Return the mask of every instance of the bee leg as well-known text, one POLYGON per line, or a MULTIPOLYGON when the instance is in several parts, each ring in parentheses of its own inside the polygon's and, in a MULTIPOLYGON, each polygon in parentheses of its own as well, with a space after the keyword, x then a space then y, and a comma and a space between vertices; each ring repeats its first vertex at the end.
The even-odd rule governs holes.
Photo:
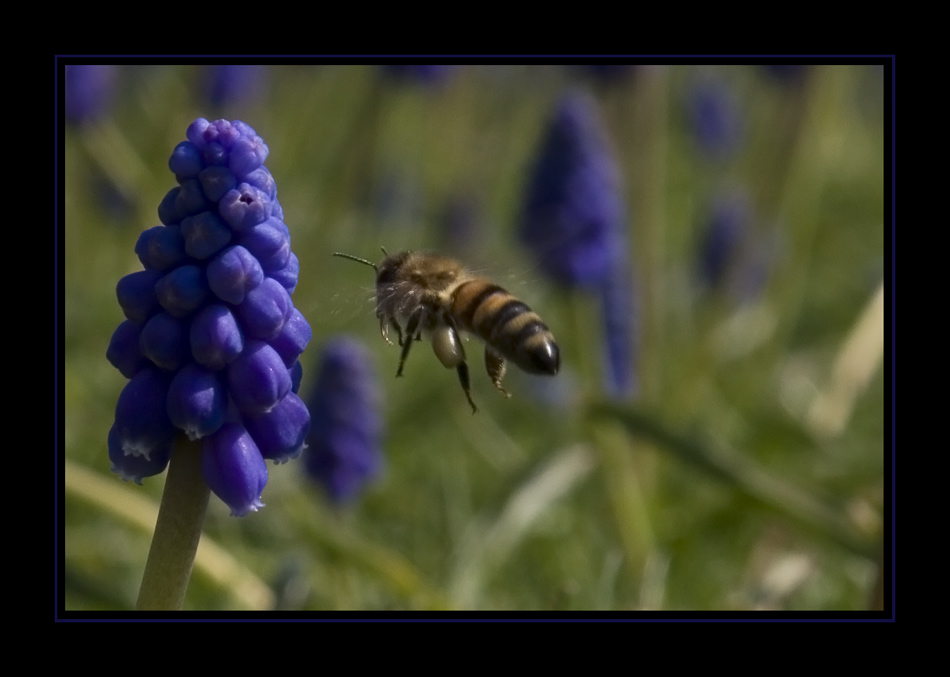
POLYGON ((389 337, 388 331, 388 327, 385 318, 381 315, 377 315, 380 322, 380 332, 381 336, 385 342, 389 345, 393 345, 393 344, 389 337))
POLYGON ((389 337, 389 327, 390 325, 396 331, 398 339, 398 345, 402 347, 403 341, 401 328, 395 318, 389 317, 389 326, 386 325, 386 319, 383 315, 379 315, 380 325, 380 333, 384 341, 389 345, 393 345, 393 343, 389 337))
POLYGON ((420 307, 417 311, 412 314, 407 324, 405 341, 400 333, 400 343, 402 347, 399 363, 396 376, 402 376, 403 368, 413 342, 413 338, 417 334, 420 321, 424 310, 420 307))
POLYGON ((486 346, 485 355, 485 363, 487 372, 493 384, 497 390, 506 397, 510 397, 510 394, 502 387, 501 382, 506 370, 506 364, 504 359, 494 351, 486 346))
POLYGON ((398 345, 401 346, 403 345, 403 337, 401 328, 395 318, 390 318, 390 323, 393 328, 396 331, 398 339, 398 345))
POLYGON ((470 385, 469 374, 467 364, 463 361, 456 366, 460 383, 470 406, 472 407, 472 413, 474 414, 479 410, 473 401, 470 392, 470 385))

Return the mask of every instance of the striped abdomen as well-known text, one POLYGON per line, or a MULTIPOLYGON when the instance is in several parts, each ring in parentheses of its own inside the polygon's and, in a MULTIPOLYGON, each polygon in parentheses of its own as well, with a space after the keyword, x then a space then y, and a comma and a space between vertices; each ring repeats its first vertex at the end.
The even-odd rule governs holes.
POLYGON ((500 287, 483 279, 474 279, 462 283, 452 292, 450 300, 450 312, 463 329, 478 336, 503 357, 529 373, 556 374, 559 368, 559 351, 551 332, 538 315, 525 304, 500 287))

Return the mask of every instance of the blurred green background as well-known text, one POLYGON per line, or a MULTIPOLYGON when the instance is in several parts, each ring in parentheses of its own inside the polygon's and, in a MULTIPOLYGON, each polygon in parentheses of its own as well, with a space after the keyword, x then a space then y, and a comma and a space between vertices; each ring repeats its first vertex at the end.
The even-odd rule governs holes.
POLYGON ((269 467, 263 510, 238 520, 212 495, 203 540, 184 609, 443 610, 727 610, 858 611, 873 608, 886 518, 884 345, 885 131, 885 75, 880 65, 830 65, 780 71, 756 65, 667 65, 605 70, 557 65, 460 65, 434 73, 397 75, 375 65, 270 65, 251 71, 248 89, 211 100, 212 65, 115 65, 111 98, 98 116, 64 127, 65 264, 63 286, 65 492, 62 513, 65 610, 129 610, 135 603, 165 476, 127 485, 110 472, 105 440, 125 378, 104 359, 110 336, 123 317, 114 295, 117 279, 142 267, 133 250, 140 231, 158 224, 157 205, 174 183, 166 160, 195 117, 241 119, 251 124, 270 146, 268 160, 302 271, 293 301, 313 326, 314 338, 302 358, 306 394, 324 341, 342 333, 364 341, 374 357, 385 409, 384 471, 351 505, 333 506, 295 463, 269 467), (585 90, 594 98, 620 174, 636 271, 638 394, 612 402, 603 393, 599 310, 592 298, 552 286, 516 238, 527 174, 560 95, 585 90), (553 381, 511 372, 505 380, 512 399, 498 397, 473 353, 473 395, 481 410, 473 417, 454 377, 426 350, 415 350, 402 380, 393 378, 399 353, 379 338, 369 269, 329 255, 338 250, 375 260, 380 248, 441 250, 494 278, 541 313, 562 348, 562 371, 553 381), (698 279, 700 249, 714 201, 737 190, 749 197, 748 247, 764 252, 752 286, 705 289, 698 279), (730 146, 713 154, 699 142, 693 117, 695 92, 710 82, 723 97, 730 146))

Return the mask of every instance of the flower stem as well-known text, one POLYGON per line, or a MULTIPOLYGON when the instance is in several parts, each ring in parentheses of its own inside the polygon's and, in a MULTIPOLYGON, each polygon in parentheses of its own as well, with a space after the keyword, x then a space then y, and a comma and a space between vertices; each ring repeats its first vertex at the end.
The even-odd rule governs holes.
POLYGON ((189 580, 201 532, 210 491, 202 476, 200 458, 200 444, 179 436, 172 453, 162 500, 136 606, 140 610, 177 610, 181 608, 189 580))

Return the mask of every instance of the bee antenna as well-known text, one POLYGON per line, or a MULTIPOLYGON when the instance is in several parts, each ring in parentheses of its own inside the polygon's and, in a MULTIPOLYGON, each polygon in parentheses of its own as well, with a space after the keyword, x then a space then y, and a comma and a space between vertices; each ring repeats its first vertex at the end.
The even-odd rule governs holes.
POLYGON ((335 252, 331 255, 341 257, 356 261, 364 264, 374 268, 378 272, 376 264, 368 260, 352 255, 340 252, 335 252))
POLYGON ((384 257, 388 257, 389 256, 388 253, 385 248, 381 246, 380 248, 384 255, 384 257))

